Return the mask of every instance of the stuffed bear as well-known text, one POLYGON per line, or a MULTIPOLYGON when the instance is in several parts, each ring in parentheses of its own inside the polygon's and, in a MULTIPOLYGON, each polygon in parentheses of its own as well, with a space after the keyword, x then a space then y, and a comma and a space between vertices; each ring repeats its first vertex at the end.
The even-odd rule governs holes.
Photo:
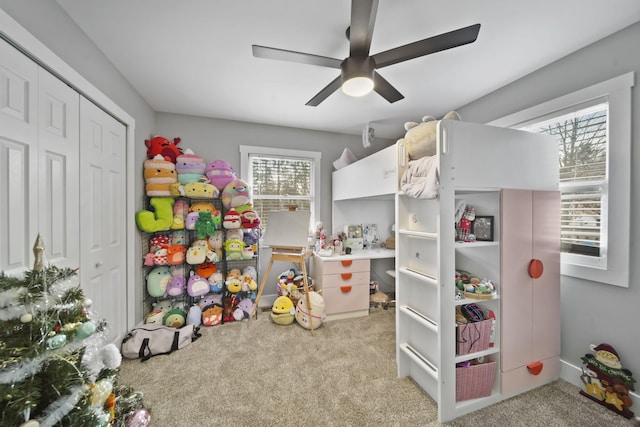
MULTIPOLYGON (((404 145, 410 160, 415 160, 427 156, 432 156, 436 154, 436 133, 438 120, 431 116, 424 116, 421 123, 411 122, 406 122, 404 126, 406 131, 405 137, 397 141, 404 145)), ((456 111, 451 111, 445 115, 442 119, 453 120, 462 120, 456 111)))
POLYGON ((211 212, 203 211, 199 212, 199 216, 194 226, 197 233, 197 238, 202 239, 207 238, 214 235, 216 228, 211 212))

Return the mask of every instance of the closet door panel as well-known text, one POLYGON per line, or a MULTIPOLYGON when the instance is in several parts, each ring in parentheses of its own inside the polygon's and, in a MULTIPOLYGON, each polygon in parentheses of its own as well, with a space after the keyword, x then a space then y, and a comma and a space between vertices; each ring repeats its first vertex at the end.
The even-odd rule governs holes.
POLYGON ((533 225, 534 244, 533 249, 533 258, 542 260, 544 267, 542 277, 533 280, 533 302, 535 309, 533 327, 533 360, 541 360, 560 355, 561 348, 560 323, 560 214, 560 193, 556 191, 535 191, 533 195, 534 206, 533 225))
POLYGON ((37 115, 37 80, 38 66, 16 49, 0 38, 0 236, 0 269, 8 274, 18 274, 33 267, 33 256, 32 247, 38 232, 37 226, 38 210, 38 184, 37 145, 38 131, 35 119, 37 115))
POLYGON ((501 333, 501 370, 506 372, 531 362, 532 346, 532 336, 531 325, 533 314, 531 283, 527 270, 531 257, 532 230, 531 226, 532 216, 532 200, 531 191, 525 190, 510 190, 504 189, 502 193, 501 208, 501 283, 501 310, 502 314, 501 333))
POLYGON ((80 127, 81 136, 80 157, 80 191, 83 213, 80 219, 81 241, 81 283, 88 285, 85 290, 94 303, 94 310, 108 321, 111 338, 121 337, 127 330, 126 247, 126 220, 125 216, 126 178, 126 163, 125 154, 126 134, 124 126, 88 100, 81 98, 80 127))
POLYGON ((79 240, 78 236, 79 200, 79 94, 47 71, 40 68, 39 75, 39 111, 38 115, 39 131, 39 191, 40 197, 39 222, 39 232, 45 241, 47 259, 56 265, 74 268, 79 267, 79 240))

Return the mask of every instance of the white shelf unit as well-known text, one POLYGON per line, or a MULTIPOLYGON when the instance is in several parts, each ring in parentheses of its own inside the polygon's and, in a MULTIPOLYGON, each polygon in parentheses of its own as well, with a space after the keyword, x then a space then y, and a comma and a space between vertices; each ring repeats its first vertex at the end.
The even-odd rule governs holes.
MULTIPOLYGON (((457 121, 440 121, 437 132, 437 150, 439 174, 439 199, 416 199, 400 192, 396 194, 396 334, 398 375, 410 377, 437 402, 439 422, 446 422, 504 399, 500 389, 500 324, 501 320, 500 277, 500 188, 558 189, 558 157, 557 144, 552 138, 535 134, 457 121), (473 302, 494 311, 496 318, 493 348, 461 356, 456 355, 455 306, 473 302), (489 356, 496 364, 490 396, 456 402, 456 363, 472 359, 489 356), (477 215, 494 216, 494 242, 456 243, 454 222, 457 199, 464 199, 467 205, 474 206, 477 215), (456 301, 454 279, 456 267, 493 280, 499 292, 491 301, 465 298, 456 301)), ((398 145, 399 175, 407 167, 403 148, 398 145)))

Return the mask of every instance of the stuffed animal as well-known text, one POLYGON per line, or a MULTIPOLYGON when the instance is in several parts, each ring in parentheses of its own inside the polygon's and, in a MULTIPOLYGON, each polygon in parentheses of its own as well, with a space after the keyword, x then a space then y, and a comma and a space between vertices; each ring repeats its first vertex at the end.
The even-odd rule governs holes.
POLYGON ((170 230, 173 220, 173 212, 172 208, 174 203, 174 199, 169 197, 152 197, 149 203, 154 208, 154 212, 143 210, 136 212, 135 216, 136 224, 141 231, 153 233, 154 232, 170 230))
POLYGON ((164 316, 163 320, 163 324, 170 327, 177 328, 184 326, 186 319, 186 314, 183 310, 179 309, 172 309, 164 316))
POLYGON ((200 199, 213 199, 219 197, 219 191, 214 185, 210 184, 208 180, 199 180, 201 181, 191 182, 185 185, 184 186, 184 194, 186 197, 200 199))
POLYGON ((183 264, 185 260, 186 250, 185 245, 173 244, 167 248, 167 255, 168 263, 172 265, 178 265, 183 264))
POLYGON ((172 276, 166 290, 166 294, 169 296, 179 296, 183 294, 185 290, 185 280, 183 276, 172 276))
POLYGON ((170 234, 171 238, 171 244, 174 245, 186 245, 186 232, 183 230, 175 230, 170 234))
POLYGON ((224 283, 224 279, 222 274, 220 271, 216 271, 208 278, 210 290, 211 292, 218 293, 222 292, 224 283))
POLYGON ((254 256, 254 252, 252 247, 250 246, 244 246, 241 253, 242 259, 246 260, 251 259, 253 259, 254 256))
POLYGON ((146 195, 150 197, 167 196, 171 196, 171 184, 177 182, 177 174, 175 170, 175 165, 170 161, 164 160, 161 155, 157 155, 157 156, 144 162, 144 174, 146 195))
MULTIPOLYGON (((424 116, 421 123, 411 122, 406 122, 404 126, 406 131, 405 137, 397 141, 404 145, 410 160, 415 160, 425 156, 432 156, 436 154, 436 133, 438 120, 431 116, 424 116)), ((442 119, 453 120, 461 120, 458 112, 452 111, 445 115, 442 119)))
POLYGON ((197 274, 193 272, 192 273, 188 280, 187 287, 187 292, 191 297, 195 297, 199 296, 204 295, 209 292, 209 285, 208 281, 197 274))
POLYGON ((243 259, 242 252, 245 245, 243 241, 238 239, 234 239, 230 240, 225 240, 225 248, 226 260, 239 260, 243 259))
POLYGON ((279 296, 275 301, 272 307, 271 318, 273 322, 279 325, 290 325, 294 320, 295 312, 295 308, 293 302, 288 297, 284 296, 279 296))
POLYGON ((175 138, 171 141, 164 137, 160 136, 155 136, 149 140, 145 140, 145 144, 147 148, 147 156, 150 160, 157 155, 161 155, 161 157, 170 162, 175 163, 178 155, 182 154, 182 149, 176 146, 181 142, 180 138, 175 138))
POLYGON ((174 308, 175 299, 165 299, 152 303, 153 310, 160 310, 163 314, 163 316, 172 309, 174 308))
POLYGON ((176 157, 176 169, 178 176, 178 181, 183 185, 193 182, 199 181, 204 176, 206 165, 202 158, 194 153, 191 149, 185 149, 183 154, 176 157))
POLYGON ((247 209, 241 213, 241 227, 247 229, 259 227, 261 221, 259 217, 255 211, 251 209, 247 209))
POLYGON ((258 253, 258 247, 260 236, 260 228, 252 228, 244 231, 242 238, 246 245, 253 248, 254 253, 258 253))
POLYGON ((325 310, 325 303, 323 297, 318 293, 313 291, 309 291, 309 299, 311 306, 311 310, 307 306, 306 296, 302 295, 297 304, 295 317, 297 322, 303 327, 307 329, 315 329, 321 325, 325 317, 324 308, 325 310))
POLYGON ((234 278, 228 278, 225 283, 227 291, 230 293, 235 293, 233 294, 240 292, 242 289, 242 280, 239 278, 232 277, 234 278))
POLYGON ((197 274, 198 274, 202 277, 208 279, 211 275, 217 271, 217 267, 215 263, 207 261, 206 261, 202 263, 198 265, 197 265, 195 270, 197 274))
POLYGON ((222 249, 224 245, 224 232, 221 230, 215 230, 214 234, 208 238, 208 242, 211 249, 217 254, 218 258, 222 259, 222 249))
POLYGON ((160 266, 156 267, 150 271, 146 278, 146 285, 148 294, 153 297, 160 297, 165 295, 168 286, 171 281, 172 276, 171 276, 169 266, 160 266))
POLYGON ((173 222, 171 226, 171 230, 179 230, 185 228, 185 220, 187 215, 189 211, 189 207, 187 202, 183 199, 175 200, 173 207, 173 222))
POLYGON ((242 310, 244 314, 244 318, 249 318, 252 311, 253 311, 254 305, 255 305, 253 300, 249 298, 244 298, 239 302, 237 307, 241 309, 242 310))
POLYGON ((234 208, 239 214, 250 208, 252 203, 252 198, 249 186, 245 181, 238 179, 233 179, 224 188, 221 195, 222 204, 227 209, 234 208))
POLYGON ((216 304, 217 305, 222 306, 222 295, 218 294, 208 293, 204 295, 203 295, 198 302, 198 304, 203 310, 208 306, 216 304))
POLYGON ((234 299, 232 298, 228 298, 223 301, 222 321, 225 322, 231 322, 235 321, 235 318, 233 317, 233 313, 236 307, 235 308, 234 299))
POLYGON ((197 304, 193 304, 189 309, 187 313, 186 324, 188 325, 192 324, 196 327, 199 327, 202 323, 202 308, 197 304))
POLYGON ((257 282, 257 272, 255 267, 251 266, 246 266, 242 271, 242 275, 247 276, 249 276, 252 280, 257 282))
POLYGON ((202 324, 205 326, 214 326, 218 325, 222 323, 223 315, 223 307, 220 305, 214 304, 216 305, 212 305, 205 307, 202 311, 202 324))
POLYGON ((236 178, 235 171, 227 161, 221 160, 214 160, 207 165, 205 169, 205 174, 209 180, 219 191, 223 191, 225 187, 228 183, 236 178))
POLYGON ((165 313, 162 310, 158 309, 159 310, 154 310, 147 314, 144 319, 144 323, 147 324, 162 324, 165 313))
POLYGON ((202 211, 204 212, 199 212, 199 216, 194 226, 197 233, 197 239, 203 239, 208 237, 214 235, 216 228, 211 212, 202 211))
POLYGON ((241 216, 235 209, 231 209, 227 211, 224 217, 223 224, 224 229, 237 229, 241 227, 241 216))

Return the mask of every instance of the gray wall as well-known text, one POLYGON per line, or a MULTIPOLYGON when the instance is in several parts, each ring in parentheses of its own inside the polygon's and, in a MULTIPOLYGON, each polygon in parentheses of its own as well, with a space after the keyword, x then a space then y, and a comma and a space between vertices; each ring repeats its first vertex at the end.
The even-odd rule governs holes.
MULTIPOLYGON (((457 110, 466 121, 485 123, 540 103, 635 70, 636 85, 632 93, 632 106, 633 116, 632 139, 631 212, 640 212, 640 152, 637 148, 637 143, 640 139, 640 122, 638 118, 640 103, 639 79, 640 75, 640 56, 637 51, 640 40, 640 22, 566 57, 457 110)), ((640 227, 632 221, 630 232, 631 242, 630 288, 622 288, 563 276, 561 281, 562 293, 562 361, 581 367, 580 357, 589 352, 589 344, 607 343, 613 346, 620 356, 623 366, 637 375, 640 371, 640 343, 637 316, 640 299, 640 284, 635 279, 640 273, 640 267, 636 261, 639 255, 635 242, 640 240, 640 227)), ((610 216, 615 219, 615 211, 610 216)))

